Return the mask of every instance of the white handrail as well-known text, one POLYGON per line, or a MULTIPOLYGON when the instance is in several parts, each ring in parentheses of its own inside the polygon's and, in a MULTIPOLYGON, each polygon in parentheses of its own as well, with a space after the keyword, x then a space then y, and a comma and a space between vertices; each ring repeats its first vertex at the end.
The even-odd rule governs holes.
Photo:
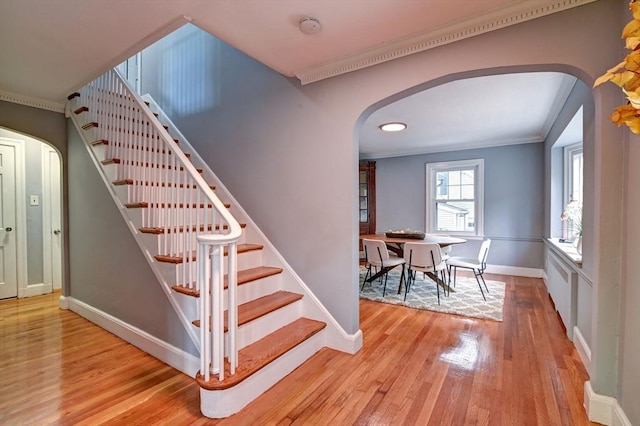
POLYGON ((229 362, 229 372, 233 375, 237 366, 237 242, 242 234, 242 228, 217 196, 143 100, 114 68, 80 90, 81 98, 88 110, 89 122, 84 127, 94 128, 99 140, 107 144, 106 157, 102 164, 115 163, 117 167, 115 183, 130 185, 127 207, 143 208, 142 227, 160 235, 157 253, 176 258, 181 266, 182 277, 175 275, 182 286, 193 289, 199 293, 201 375, 205 381, 210 380, 211 374, 217 374, 220 381, 225 377, 225 352, 229 362), (224 314, 224 268, 225 246, 227 253, 227 268, 228 344, 225 351, 224 314))

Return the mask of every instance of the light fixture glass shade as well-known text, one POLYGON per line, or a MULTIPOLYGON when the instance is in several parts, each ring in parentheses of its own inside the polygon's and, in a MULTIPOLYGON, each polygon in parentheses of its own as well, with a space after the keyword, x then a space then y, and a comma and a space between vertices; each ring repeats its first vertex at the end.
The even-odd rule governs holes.
POLYGON ((384 131, 389 132, 401 131, 407 128, 407 126, 405 123, 397 122, 392 122, 390 123, 386 123, 379 126, 380 129, 384 131))

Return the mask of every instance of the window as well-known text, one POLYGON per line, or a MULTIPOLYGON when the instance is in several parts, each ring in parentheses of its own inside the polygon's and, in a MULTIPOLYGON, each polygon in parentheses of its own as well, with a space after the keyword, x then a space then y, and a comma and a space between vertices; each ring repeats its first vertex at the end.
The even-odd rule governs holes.
POLYGON ((428 233, 447 233, 477 235, 483 235, 483 197, 484 175, 484 161, 480 159, 438 163, 430 163, 426 165, 427 187, 426 196, 427 203, 426 210, 426 228, 428 233))
MULTIPOLYGON (((564 184, 563 199, 565 210, 570 202, 577 203, 581 214, 583 199, 583 149, 582 142, 564 147, 564 184)), ((582 224, 569 221, 563 221, 562 238, 567 239, 572 239, 580 233, 582 224)))

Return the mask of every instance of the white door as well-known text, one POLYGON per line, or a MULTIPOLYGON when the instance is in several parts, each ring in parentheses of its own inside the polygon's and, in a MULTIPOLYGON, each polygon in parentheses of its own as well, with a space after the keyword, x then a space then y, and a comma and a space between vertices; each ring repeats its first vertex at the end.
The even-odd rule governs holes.
POLYGON ((47 284, 51 283, 54 290, 61 288, 61 262, 62 264, 61 217, 60 168, 60 159, 58 154, 54 149, 43 143, 42 148, 43 207, 43 251, 44 283, 47 284))
POLYGON ((16 149, 14 146, 0 144, 0 299, 13 297, 17 297, 17 250, 15 226, 16 222, 16 178, 15 171, 16 149))

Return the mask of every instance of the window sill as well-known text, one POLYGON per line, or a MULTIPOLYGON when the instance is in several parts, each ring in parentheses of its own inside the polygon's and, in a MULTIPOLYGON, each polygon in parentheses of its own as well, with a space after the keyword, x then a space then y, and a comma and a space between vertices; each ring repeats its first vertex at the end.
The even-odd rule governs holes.
POLYGON ((581 268, 582 266, 582 255, 578 253, 576 249, 572 243, 568 243, 560 242, 558 238, 546 238, 545 241, 552 251, 564 258, 570 261, 576 265, 581 268))

